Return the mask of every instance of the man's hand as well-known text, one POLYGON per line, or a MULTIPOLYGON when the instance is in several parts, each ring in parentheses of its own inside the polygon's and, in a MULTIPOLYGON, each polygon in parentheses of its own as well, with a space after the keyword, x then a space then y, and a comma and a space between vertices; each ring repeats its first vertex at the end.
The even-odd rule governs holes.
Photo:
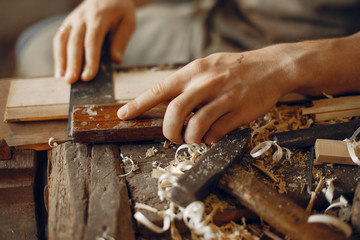
POLYGON ((181 144, 184 140, 188 143, 199 143, 203 140, 208 144, 216 142, 229 132, 242 125, 246 124, 268 112, 282 95, 296 88, 296 84, 289 84, 294 67, 292 59, 283 49, 281 45, 275 45, 264 49, 241 53, 218 53, 192 62, 157 84, 131 102, 119 109, 118 114, 119 118, 124 120, 133 118, 163 101, 172 99, 165 113, 163 124, 163 132, 165 137, 174 142, 181 144), (183 132, 184 121, 189 118, 188 122, 183 132), (191 112, 198 108, 194 113, 191 112))
POLYGON ((55 77, 65 76, 65 80, 69 83, 75 83, 80 75, 82 81, 89 81, 94 78, 98 70, 102 45, 106 34, 110 31, 112 32, 112 41, 110 49, 111 55, 114 61, 120 63, 127 43, 135 28, 135 15, 134 11, 135 7, 132 0, 86 0, 70 13, 64 21, 56 34, 53 42, 54 50, 55 72, 55 77), (84 58, 84 66, 82 70, 83 56, 84 58))

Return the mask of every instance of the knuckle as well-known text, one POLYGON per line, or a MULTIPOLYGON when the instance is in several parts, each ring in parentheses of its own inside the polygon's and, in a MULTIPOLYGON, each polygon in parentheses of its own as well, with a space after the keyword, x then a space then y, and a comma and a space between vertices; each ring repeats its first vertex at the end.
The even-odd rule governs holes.
POLYGON ((184 109, 183 103, 179 100, 175 98, 175 99, 172 100, 169 104, 167 110, 168 108, 168 111, 177 116, 181 111, 182 113, 183 107, 184 109))
POLYGON ((156 97, 161 96, 163 94, 164 88, 163 84, 162 82, 158 82, 150 88, 150 90, 153 96, 156 97))
POLYGON ((208 64, 207 65, 207 61, 206 58, 200 58, 195 60, 190 64, 192 64, 191 67, 195 69, 196 72, 201 72, 206 69, 208 64))

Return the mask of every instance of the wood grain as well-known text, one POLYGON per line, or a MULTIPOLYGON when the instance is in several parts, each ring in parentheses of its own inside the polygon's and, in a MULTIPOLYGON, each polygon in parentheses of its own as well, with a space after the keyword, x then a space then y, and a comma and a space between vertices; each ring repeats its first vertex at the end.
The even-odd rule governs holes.
POLYGON ((11 152, 9 147, 5 140, 0 138, 0 160, 4 160, 12 158, 11 157, 11 152))
POLYGON ((51 151, 48 162, 48 209, 49 213, 48 224, 48 233, 49 239, 95 239, 98 237, 110 236, 116 239, 134 239, 134 233, 127 189, 125 179, 118 176, 123 173, 120 167, 120 158, 118 150, 115 145, 95 145, 73 144, 68 142, 60 145, 51 151))
POLYGON ((317 139, 315 143, 315 147, 316 163, 327 163, 338 164, 357 165, 352 160, 348 151, 347 144, 345 141, 334 140, 324 139, 317 139))
POLYGON ((14 153, 11 159, 0 161, 0 239, 12 239, 16 240, 21 239, 38 239, 37 226, 35 216, 34 187, 34 170, 36 153, 32 150, 14 150, 14 153))

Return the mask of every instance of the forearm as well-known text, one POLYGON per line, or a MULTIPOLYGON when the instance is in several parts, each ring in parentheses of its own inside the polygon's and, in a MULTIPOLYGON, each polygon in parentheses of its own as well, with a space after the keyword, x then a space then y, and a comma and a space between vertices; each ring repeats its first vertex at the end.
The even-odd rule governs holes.
POLYGON ((135 4, 136 7, 139 7, 156 1, 158 0, 133 0, 135 4))
POLYGON ((324 93, 332 95, 348 93, 360 92, 360 32, 357 33, 348 37, 329 39, 299 42, 294 45, 296 52, 294 62, 294 68, 296 72, 295 77, 292 79, 294 88, 293 91, 312 96, 318 96, 324 93))

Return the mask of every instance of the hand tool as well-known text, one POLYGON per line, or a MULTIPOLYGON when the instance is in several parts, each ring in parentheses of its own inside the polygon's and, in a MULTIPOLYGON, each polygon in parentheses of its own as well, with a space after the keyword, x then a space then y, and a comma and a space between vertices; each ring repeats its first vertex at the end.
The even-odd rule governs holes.
POLYGON ((297 240, 303 240, 332 239, 336 240, 345 239, 345 235, 328 227, 328 226, 320 224, 307 223, 308 215, 305 210, 293 202, 283 195, 279 194, 276 190, 266 185, 262 182, 253 174, 247 171, 242 167, 235 163, 222 177, 219 182, 219 187, 234 196, 245 206, 254 212, 270 225, 292 239, 297 240))
POLYGON ((74 83, 71 87, 69 106, 68 127, 68 136, 71 137, 73 132, 73 110, 74 106, 81 105, 101 104, 114 103, 114 96, 112 78, 112 64, 110 56, 109 48, 110 44, 109 36, 108 34, 104 41, 98 73, 92 81, 88 82, 84 82, 79 79, 76 83, 74 83))
POLYGON ((216 186, 217 181, 225 169, 229 167, 232 162, 241 160, 247 148, 250 137, 250 128, 245 129, 234 133, 224 138, 213 146, 208 151, 201 155, 192 168, 179 178, 178 181, 173 184, 171 194, 171 199, 177 204, 183 207, 185 207, 193 201, 201 200, 208 195, 212 188, 216 186))
POLYGON ((319 126, 303 129, 285 132, 270 134, 269 138, 277 142, 280 146, 290 148, 299 148, 314 145, 315 141, 319 138, 324 139, 343 140, 352 136, 356 129, 360 127, 360 120, 352 120, 352 121, 341 123, 319 126))

